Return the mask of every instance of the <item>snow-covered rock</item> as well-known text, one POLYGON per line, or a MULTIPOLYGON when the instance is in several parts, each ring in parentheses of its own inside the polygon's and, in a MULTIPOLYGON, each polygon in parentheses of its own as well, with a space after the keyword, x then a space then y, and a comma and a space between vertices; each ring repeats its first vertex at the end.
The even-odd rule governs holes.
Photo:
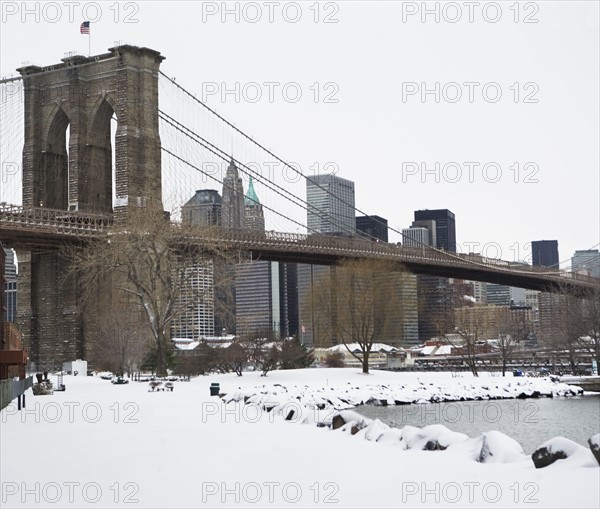
POLYGON ((340 431, 354 435, 370 425, 373 421, 353 411, 343 411, 333 417, 332 422, 332 429, 340 429, 340 431))
POLYGON ((377 440, 378 443, 390 443, 394 444, 399 445, 401 444, 402 436, 402 431, 397 428, 390 428, 381 434, 377 440))
POLYGON ((448 449, 450 453, 469 458, 481 463, 509 463, 527 460, 527 456, 524 453, 520 444, 512 438, 498 431, 491 431, 480 434, 482 435, 452 444, 448 449))
POLYGON ((556 462, 563 464, 571 464, 576 463, 582 466, 596 466, 596 461, 594 456, 590 450, 564 437, 554 437, 541 445, 532 455, 533 462, 536 468, 544 468, 556 462), (558 460, 564 460, 559 462, 558 460))
POLYGON ((600 465, 600 433, 595 435, 588 439, 588 443, 591 451, 594 456, 600 465))
POLYGON ((384 433, 390 429, 389 426, 378 419, 376 419, 370 423, 363 429, 359 431, 358 435, 362 435, 366 440, 376 442, 384 433))
POLYGON ((498 431, 489 431, 475 438, 470 438, 465 434, 452 431, 442 425, 431 425, 421 428, 410 426, 406 426, 401 429, 391 428, 378 419, 372 420, 365 418, 353 411, 344 411, 334 415, 332 422, 332 429, 341 431, 371 441, 382 443, 392 443, 400 446, 401 450, 447 451, 461 459, 466 458, 482 463, 509 463, 529 460, 520 444, 510 437, 498 431))
POLYGON ((469 437, 465 434, 452 431, 440 424, 433 424, 425 427, 421 429, 410 426, 405 426, 402 430, 402 441, 405 449, 434 450, 446 450, 450 445, 467 440, 469 437))

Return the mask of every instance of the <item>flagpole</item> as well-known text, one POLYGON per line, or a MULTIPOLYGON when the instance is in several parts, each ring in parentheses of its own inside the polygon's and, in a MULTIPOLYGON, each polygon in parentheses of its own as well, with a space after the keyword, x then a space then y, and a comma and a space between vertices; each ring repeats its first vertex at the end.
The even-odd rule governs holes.
POLYGON ((90 26, 88 34, 88 57, 91 57, 91 26, 90 26))

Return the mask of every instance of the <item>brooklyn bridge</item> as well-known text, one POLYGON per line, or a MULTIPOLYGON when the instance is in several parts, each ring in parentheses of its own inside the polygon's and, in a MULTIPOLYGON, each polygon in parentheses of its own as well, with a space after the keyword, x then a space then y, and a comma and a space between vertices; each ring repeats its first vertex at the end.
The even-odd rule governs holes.
MULTIPOLYGON (((333 265, 344 259, 371 259, 391 261, 416 274, 489 282, 544 291, 556 289, 578 295, 600 292, 599 278, 467 254, 452 253, 426 245, 384 243, 339 226, 338 235, 326 235, 305 225, 304 219, 309 212, 323 214, 304 199, 295 187, 262 170, 274 162, 302 184, 307 176, 223 117, 159 70, 163 57, 158 51, 127 45, 111 48, 108 53, 90 57, 67 55, 60 63, 44 67, 28 65, 19 69, 20 76, 2 81, 2 116, 0 122, 2 137, 3 184, 0 195, 0 242, 16 250, 19 263, 19 324, 27 344, 69 345, 60 352, 67 359, 82 355, 78 299, 74 287, 58 284, 64 268, 57 251, 63 246, 105 236, 113 223, 119 221, 132 208, 147 207, 176 211, 190 195, 207 183, 228 187, 223 165, 234 164, 245 177, 251 177, 264 188, 268 198, 262 203, 276 229, 268 231, 254 231, 236 227, 203 228, 186 241, 200 245, 207 242, 258 260, 333 265)), ((176 212, 172 217, 174 231, 180 218, 176 212)))

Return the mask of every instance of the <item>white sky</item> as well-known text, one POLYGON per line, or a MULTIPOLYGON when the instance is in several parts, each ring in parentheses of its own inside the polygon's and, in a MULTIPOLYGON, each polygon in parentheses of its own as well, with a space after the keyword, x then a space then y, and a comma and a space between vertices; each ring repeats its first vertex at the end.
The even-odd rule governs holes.
MULTIPOLYGON (((274 101, 269 103, 267 86, 262 86, 263 98, 254 103, 217 93, 207 98, 207 103, 283 158, 300 163, 304 172, 332 161, 339 169, 339 175, 355 181, 357 208, 385 217, 397 229, 411 225, 414 209, 450 208, 456 215, 458 245, 479 242, 470 250, 505 259, 530 259, 530 240, 558 239, 560 260, 569 260, 575 250, 599 247, 599 3, 546 1, 525 3, 499 2, 500 11, 487 1, 473 7, 473 23, 469 22, 469 6, 463 2, 439 3, 440 21, 430 14, 421 22, 422 3, 359 1, 325 2, 277 2, 227 3, 238 14, 224 17, 223 2, 123 2, 27 2, 31 13, 25 14, 21 2, 2 2, 0 74, 5 77, 26 61, 44 66, 59 62, 68 50, 88 54, 88 37, 78 33, 85 14, 92 20, 92 54, 103 53, 118 40, 159 50, 166 58, 160 69, 200 97, 213 83, 219 89, 276 81, 274 101), (434 84, 461 83, 462 99, 454 103, 428 95, 424 104, 418 94, 402 98, 402 92, 409 82, 434 88, 434 84), (303 98, 294 104, 283 99, 282 88, 286 83, 297 83, 290 91, 301 89, 303 98), (412 162, 424 163, 431 174, 402 174, 412 162), (435 173, 435 163, 459 162, 462 176, 453 169, 435 173), (497 83, 487 88, 489 100, 499 88, 503 95, 497 103, 487 102, 481 90, 486 83, 497 83), (484 175, 482 165, 496 162, 501 170, 497 183, 492 165, 484 175), (476 82, 472 104, 466 82, 476 82), (332 91, 337 103, 325 103, 324 96, 332 91), (314 102, 314 82, 321 91, 318 102, 314 102), (471 180, 466 162, 476 163, 471 180), (517 104, 514 100, 515 82, 520 92, 517 104), (519 162, 518 179, 510 167, 519 162), (451 24, 459 8, 463 18, 451 24), (261 21, 249 22, 261 11, 261 21), (406 15, 411 8, 420 10, 414 15, 406 15), (524 102, 528 95, 538 103, 524 102)), ((445 87, 447 99, 455 98, 456 87, 445 87)))

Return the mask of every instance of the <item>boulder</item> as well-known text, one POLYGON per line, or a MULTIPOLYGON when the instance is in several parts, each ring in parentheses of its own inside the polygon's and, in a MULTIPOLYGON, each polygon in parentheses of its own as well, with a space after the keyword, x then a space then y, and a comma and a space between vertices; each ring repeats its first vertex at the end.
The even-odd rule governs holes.
POLYGON ((334 430, 340 428, 346 424, 345 420, 343 418, 340 414, 336 414, 333 418, 332 420, 332 424, 331 428, 334 430))
POLYGON ((554 463, 559 460, 573 460, 577 458, 586 463, 589 458, 590 452, 586 448, 575 442, 563 437, 554 437, 544 443, 533 452, 532 457, 533 462, 536 468, 544 468, 554 463))
POLYGON ((566 459, 568 456, 564 451, 560 450, 553 451, 550 447, 539 447, 532 455, 532 459, 536 468, 543 468, 553 463, 558 460, 562 459, 566 459))
POLYGON ((436 440, 428 440, 423 448, 423 450, 431 451, 440 450, 445 450, 447 447, 440 445, 438 441, 436 440))
POLYGON ((378 437, 376 441, 380 443, 389 443, 400 444, 402 439, 402 430, 395 428, 390 428, 385 431, 378 437))
POLYGON ((483 439, 481 449, 477 461, 483 463, 505 463, 521 461, 527 458, 524 453, 521 445, 514 439, 498 431, 490 431, 482 434, 483 439))
POLYGON ((410 426, 405 426, 402 430, 402 438, 406 449, 415 449, 433 451, 444 450, 449 446, 455 443, 462 442, 468 439, 467 435, 460 433, 454 432, 442 425, 438 424, 426 426, 421 429, 410 426))
POLYGON ((339 429, 343 432, 354 435, 363 429, 369 426, 373 421, 372 421, 353 411, 345 410, 335 415, 332 420, 332 429, 339 429))
POLYGON ((469 458, 480 463, 508 463, 522 461, 527 459, 520 444, 510 437, 498 431, 489 431, 474 438, 470 438, 461 442, 456 442, 448 447, 448 452, 469 458))
POLYGON ((588 439, 588 443, 591 451, 600 466, 600 433, 595 435, 588 439))
POLYGON ((377 442, 383 433, 390 429, 389 426, 382 422, 378 419, 376 419, 366 426, 361 432, 366 440, 373 441, 377 442))

